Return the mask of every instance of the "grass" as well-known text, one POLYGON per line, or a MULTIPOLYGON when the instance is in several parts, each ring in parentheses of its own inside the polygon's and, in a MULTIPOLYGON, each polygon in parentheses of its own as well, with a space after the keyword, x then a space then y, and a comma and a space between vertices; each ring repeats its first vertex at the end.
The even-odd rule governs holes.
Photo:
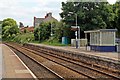
POLYGON ((58 42, 49 42, 45 41, 40 44, 42 44, 54 46, 69 46, 66 44, 62 44, 58 42))
POLYGON ((59 42, 51 42, 45 41, 41 42, 37 41, 32 41, 32 43, 38 44, 42 44, 54 46, 69 46, 66 44, 62 44, 59 42))
POLYGON ((50 41, 46 40, 41 42, 37 41, 32 41, 32 43, 38 44, 42 44, 54 46, 70 46, 67 44, 63 44, 59 42, 55 41, 50 41))
POLYGON ((6 39, 3 41, 10 42, 16 42, 22 44, 27 43, 31 43, 42 44, 54 46, 70 46, 66 44, 63 44, 54 39, 50 39, 42 41, 43 42, 38 41, 35 41, 34 38, 34 34, 32 33, 21 33, 23 34, 18 34, 18 35, 11 39, 6 39))

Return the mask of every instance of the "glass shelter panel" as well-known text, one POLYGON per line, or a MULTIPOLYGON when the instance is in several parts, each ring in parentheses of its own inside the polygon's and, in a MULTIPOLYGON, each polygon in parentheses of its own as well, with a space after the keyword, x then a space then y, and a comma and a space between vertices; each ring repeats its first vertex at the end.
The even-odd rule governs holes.
POLYGON ((102 45, 114 45, 114 32, 102 32, 102 39, 101 42, 102 40, 102 45))

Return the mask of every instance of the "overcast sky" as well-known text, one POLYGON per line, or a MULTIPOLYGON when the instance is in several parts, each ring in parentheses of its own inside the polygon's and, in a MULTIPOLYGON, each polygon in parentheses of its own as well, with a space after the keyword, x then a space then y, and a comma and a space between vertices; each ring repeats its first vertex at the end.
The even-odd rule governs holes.
POLYGON ((0 0, 0 20, 2 20, 6 18, 12 18, 16 20, 18 22, 16 23, 22 22, 24 22, 22 23, 26 26, 27 25, 32 26, 33 24, 33 18, 34 16, 39 17, 43 17, 45 16, 47 12, 51 12, 53 13, 53 17, 54 17, 59 20, 60 20, 60 18, 59 14, 61 11, 61 2, 64 1, 64 2, 67 0, 0 0))
MULTIPOLYGON (((54 17, 59 20, 61 19, 59 14, 61 11, 61 6, 62 8, 61 2, 65 2, 68 0, 0 0, 0 20, 2 20, 8 18, 12 18, 16 20, 18 22, 16 23, 23 22, 23 23, 26 27, 27 25, 32 26, 33 24, 33 20, 34 16, 38 17, 40 18, 45 16, 47 14, 45 13, 51 12, 53 13, 53 17, 54 17)), ((85 1, 87 0, 83 0, 81 1, 85 1)), ((112 1, 114 0, 110 0, 108 1, 112 1)), ((119 1, 120 1, 120 0, 117 0, 119 1)))

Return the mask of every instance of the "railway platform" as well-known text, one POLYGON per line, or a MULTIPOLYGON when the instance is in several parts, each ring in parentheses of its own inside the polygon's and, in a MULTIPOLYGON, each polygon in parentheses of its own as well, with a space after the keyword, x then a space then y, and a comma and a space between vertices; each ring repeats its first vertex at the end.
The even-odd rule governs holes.
POLYGON ((36 78, 34 74, 32 72, 21 60, 9 47, 3 44, 0 44, 0 45, 2 48, 2 60, 1 58, 2 62, 2 78, 4 79, 8 78, 7 79, 11 78, 9 79, 14 78, 12 79, 16 78, 14 79, 18 78, 27 79, 25 78, 29 79, 33 79, 36 78))
POLYGON ((41 44, 31 43, 30 44, 42 46, 48 47, 61 50, 69 51, 74 52, 78 54, 82 54, 80 53, 91 55, 100 57, 105 58, 116 60, 120 60, 120 56, 119 58, 120 55, 116 52, 99 52, 95 51, 97 52, 88 50, 87 51, 85 47, 81 47, 77 49, 75 47, 67 46, 61 46, 63 47, 57 46, 53 46, 41 44))
POLYGON ((0 79, 2 79, 2 50, 1 41, 0 44, 0 79))

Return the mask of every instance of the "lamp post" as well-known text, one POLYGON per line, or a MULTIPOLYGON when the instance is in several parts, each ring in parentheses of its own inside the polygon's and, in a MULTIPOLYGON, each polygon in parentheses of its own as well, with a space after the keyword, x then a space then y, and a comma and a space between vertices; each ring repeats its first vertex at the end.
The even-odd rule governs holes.
MULTIPOLYGON (((80 26, 77 26, 77 13, 75 13, 76 17, 76 26, 78 33, 78 40, 77 38, 78 44, 78 48, 80 48, 80 26)), ((76 6, 76 4, 73 5, 76 6)))
MULTIPOLYGON (((75 14, 76 20, 76 25, 77 31, 75 31, 76 41, 76 48, 80 48, 80 28, 77 24, 77 13, 75 14), (78 39, 77 37, 78 35, 78 39)), ((69 12, 72 13, 74 12, 69 12)))
MULTIPOLYGON (((79 45, 78 42, 78 38, 77 37, 78 31, 75 32, 76 40, 76 47, 77 49, 79 45)), ((77 14, 75 14, 76 18, 76 27, 78 30, 77 23, 77 14)))

